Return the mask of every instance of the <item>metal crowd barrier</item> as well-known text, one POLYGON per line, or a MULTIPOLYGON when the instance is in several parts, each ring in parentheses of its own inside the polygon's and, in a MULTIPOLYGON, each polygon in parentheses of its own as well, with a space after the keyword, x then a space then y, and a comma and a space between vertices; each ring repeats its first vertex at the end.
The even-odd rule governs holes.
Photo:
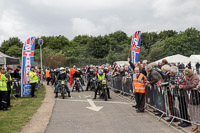
MULTIPOLYGON (((179 89, 172 89, 168 87, 170 86, 163 86, 159 87, 155 85, 153 86, 149 85, 151 86, 146 86, 146 101, 145 106, 146 106, 155 110, 161 113, 159 120, 163 117, 166 116, 170 118, 171 120, 169 123, 169 127, 176 118, 179 121, 184 121, 192 124, 199 125, 200 125, 200 89, 185 90, 179 89)), ((115 93, 120 93, 123 95, 128 95, 132 96, 133 101, 134 99, 134 95, 133 90, 132 79, 125 77, 116 76, 118 77, 112 77, 110 76, 109 82, 108 84, 112 90, 113 89, 115 93)))
POLYGON ((12 82, 13 88, 12 90, 11 88, 11 97, 12 97, 16 98, 17 97, 15 96, 20 97, 21 93, 21 80, 20 79, 16 79, 12 82))
MULTIPOLYGON (((12 97, 16 99, 16 98, 21 96, 21 79, 14 79, 14 81, 12 83, 13 89, 11 89, 11 92, 10 97, 12 97)), ((40 89, 41 85, 41 81, 40 83, 41 79, 41 77, 38 76, 38 83, 36 85, 36 89, 35 87, 36 91, 40 89)))

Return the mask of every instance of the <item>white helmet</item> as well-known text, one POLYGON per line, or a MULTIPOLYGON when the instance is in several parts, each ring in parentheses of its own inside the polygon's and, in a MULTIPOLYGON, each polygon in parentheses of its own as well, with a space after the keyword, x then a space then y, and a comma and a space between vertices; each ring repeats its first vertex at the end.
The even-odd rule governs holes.
POLYGON ((60 67, 60 71, 64 70, 64 67, 60 67))

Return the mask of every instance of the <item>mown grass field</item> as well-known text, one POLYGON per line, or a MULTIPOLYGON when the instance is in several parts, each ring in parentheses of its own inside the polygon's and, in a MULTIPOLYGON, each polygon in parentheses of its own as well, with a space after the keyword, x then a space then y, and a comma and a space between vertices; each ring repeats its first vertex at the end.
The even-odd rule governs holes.
POLYGON ((20 132, 23 126, 26 125, 27 122, 29 122, 34 113, 35 113, 42 103, 43 100, 45 96, 45 88, 44 86, 40 86, 42 87, 37 91, 36 92, 37 98, 33 98, 29 97, 23 98, 11 99, 11 104, 13 107, 8 111, 1 111, 0 109, 0 133, 16 133, 20 132))

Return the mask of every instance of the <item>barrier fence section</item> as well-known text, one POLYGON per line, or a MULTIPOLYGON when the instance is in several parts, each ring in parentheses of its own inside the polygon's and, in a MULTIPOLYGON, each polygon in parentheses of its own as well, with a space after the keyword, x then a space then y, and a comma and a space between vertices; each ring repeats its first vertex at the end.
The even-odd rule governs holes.
MULTIPOLYGON (((16 99, 16 98, 21 96, 21 79, 15 78, 12 83, 13 89, 11 89, 11 92, 10 97, 12 97, 16 99)), ((38 76, 38 83, 36 85, 36 89, 35 87, 36 91, 40 89, 41 85, 41 76, 38 76)))
MULTIPOLYGON (((145 93, 146 97, 145 96, 146 100, 145 106, 150 108, 160 113, 160 117, 159 120, 163 117, 169 117, 171 121, 169 123, 169 127, 173 121, 183 121, 197 125, 200 125, 200 89, 195 88, 190 90, 174 89, 171 88, 167 85, 162 86, 160 87, 156 85, 152 86, 152 85, 145 87, 146 91, 145 93)), ((117 93, 121 93, 123 95, 127 95, 132 96, 133 101, 134 100, 134 96, 133 83, 132 78, 125 76, 121 76, 113 77, 109 76, 108 81, 108 85, 113 91, 117 93)))

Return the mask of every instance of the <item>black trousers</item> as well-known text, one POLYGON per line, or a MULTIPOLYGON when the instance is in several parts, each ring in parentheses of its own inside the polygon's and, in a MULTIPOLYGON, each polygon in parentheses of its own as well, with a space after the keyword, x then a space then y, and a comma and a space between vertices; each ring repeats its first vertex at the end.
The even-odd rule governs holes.
POLYGON ((0 98, 1 102, 1 108, 3 109, 7 109, 7 91, 0 91, 0 96, 1 100, 0 98))
POLYGON ((34 97, 35 96, 34 92, 35 92, 36 83, 31 83, 31 96, 34 97))
POLYGON ((51 80, 51 84, 54 85, 55 81, 55 78, 52 78, 51 80))
POLYGON ((47 83, 48 86, 51 79, 49 76, 47 79, 46 77, 47 83))
POLYGON ((86 90, 87 92, 90 85, 90 82, 91 78, 88 78, 88 82, 86 88, 86 90))
POLYGON ((138 109, 138 110, 143 111, 144 111, 145 99, 145 93, 139 93, 135 92, 136 106, 138 109))
POLYGON ((10 98, 11 90, 8 90, 7 93, 7 105, 9 108, 10 104, 10 98))
POLYGON ((180 117, 183 119, 188 120, 189 120, 188 110, 187 109, 187 105, 185 99, 185 95, 181 94, 183 95, 178 96, 179 104, 180 117))
MULTIPOLYGON (((97 87, 94 91, 95 93, 94 98, 96 98, 98 90, 100 90, 101 89, 99 85, 97 85, 97 87)), ((108 98, 110 98, 110 92, 108 87, 107 90, 108 98)))

